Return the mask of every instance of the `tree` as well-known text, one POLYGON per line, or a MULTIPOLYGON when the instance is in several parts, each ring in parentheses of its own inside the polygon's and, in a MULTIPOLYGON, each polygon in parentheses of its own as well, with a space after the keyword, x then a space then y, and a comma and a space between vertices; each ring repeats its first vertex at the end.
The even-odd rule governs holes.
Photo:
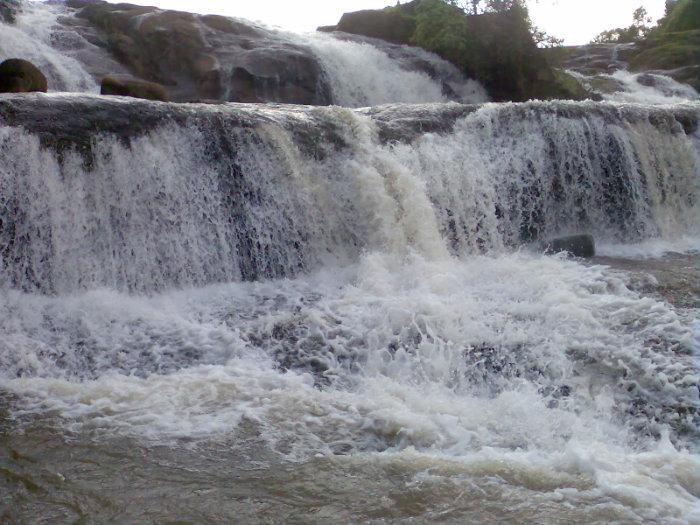
POLYGON ((671 13, 678 3, 678 0, 666 0, 665 5, 665 16, 667 16, 671 13))
POLYGON ((651 30, 650 24, 652 20, 645 8, 642 6, 633 11, 633 22, 629 27, 623 28, 616 28, 602 32, 593 39, 592 43, 627 43, 636 41, 646 37, 651 30))
POLYGON ((527 22, 534 40, 538 47, 557 47, 563 45, 563 40, 548 34, 544 31, 534 26, 529 16, 524 0, 444 0, 445 3, 451 6, 457 7, 469 14, 475 15, 492 12, 506 12, 515 9, 520 9, 527 22))
POLYGON ((641 6, 635 10, 633 14, 633 22, 632 27, 637 29, 637 38, 644 37, 648 33, 651 28, 649 24, 653 23, 652 22, 652 18, 648 14, 647 10, 642 6, 641 6))
POLYGON ((509 10, 515 7, 524 7, 523 0, 445 0, 450 5, 458 7, 468 13, 475 15, 486 12, 501 12, 509 10))

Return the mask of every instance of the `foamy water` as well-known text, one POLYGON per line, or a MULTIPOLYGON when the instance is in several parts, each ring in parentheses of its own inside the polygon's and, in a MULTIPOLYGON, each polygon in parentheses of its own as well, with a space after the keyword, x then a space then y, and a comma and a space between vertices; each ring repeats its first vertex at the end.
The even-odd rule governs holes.
POLYGON ((303 38, 320 59, 329 80, 335 104, 348 107, 362 107, 393 103, 447 102, 453 100, 468 103, 481 103, 489 100, 486 92, 478 82, 465 79, 456 67, 433 54, 420 49, 403 46, 391 46, 378 40, 348 41, 321 33, 305 35, 303 38), (415 62, 427 64, 438 78, 432 78, 428 72, 416 70, 415 62), (400 52, 400 56, 392 58, 382 46, 390 47, 400 52), (444 86, 440 79, 445 79, 444 86))
POLYGON ((72 431, 108 436, 118 433, 166 442, 183 437, 205 440, 235 439, 242 422, 255 424, 268 447, 292 462, 306 462, 318 455, 359 455, 356 461, 420 461, 431 465, 424 475, 442 477, 474 473, 500 475, 505 464, 519 484, 574 484, 548 495, 580 505, 593 495, 613 499, 638 519, 672 518, 691 524, 698 512, 698 422, 675 420, 668 406, 697 407, 697 358, 700 351, 700 327, 684 325, 670 306, 631 292, 620 278, 600 267, 588 267, 560 258, 520 255, 429 261, 417 255, 403 261, 381 254, 370 254, 356 267, 321 272, 303 279, 224 285, 141 298, 101 290, 62 298, 45 298, 13 292, 3 298, 2 388, 19 396, 15 418, 49 411, 72 431), (639 413, 630 410, 632 400, 644 402, 639 413), (439 465, 453 463, 452 473, 441 473, 439 465), (648 418, 665 411, 659 422, 648 418))
MULTIPOLYGON (((451 105, 389 106, 372 110, 239 105, 186 107, 110 99, 110 107, 139 119, 170 112, 178 115, 137 135, 95 134, 84 150, 51 148, 36 132, 2 123, 0 135, 0 409, 8 411, 0 429, 0 470, 8 480, 0 505, 8 504, 10 518, 59 522, 95 516, 112 521, 276 521, 283 515, 305 523, 369 522, 486 522, 700 523, 700 323, 694 306, 677 306, 640 285, 630 272, 540 252, 543 240, 583 231, 595 235, 601 255, 644 259, 697 250, 700 219, 700 140, 692 125, 698 104, 563 103, 489 104, 477 109, 451 105), (415 133, 415 126, 438 124, 439 133, 415 133), (390 132, 403 140, 381 142, 390 132)), ((389 101, 446 101, 444 87, 428 75, 401 68, 380 48, 318 36, 309 41, 337 81, 362 62, 373 66, 333 89, 349 107, 389 101)), ((54 111, 107 107, 100 97, 30 95, 0 99, 0 111, 51 102, 54 111)))
POLYGON ((625 103, 636 103, 654 105, 680 104, 700 100, 700 96, 696 90, 689 85, 681 83, 668 76, 656 73, 634 73, 621 69, 611 74, 599 74, 594 77, 589 77, 574 71, 566 72, 578 79, 582 84, 592 90, 597 91, 593 78, 597 79, 610 85, 610 90, 614 85, 618 89, 599 93, 604 100, 625 103))
MULTIPOLYGON (((360 107, 388 103, 444 102, 452 100, 468 103, 487 102, 488 96, 479 83, 465 78, 453 65, 424 50, 405 46, 392 46, 379 40, 359 42, 350 41, 324 34, 301 35, 258 26, 262 32, 268 32, 271 38, 308 48, 308 53, 318 61, 323 71, 323 82, 328 83, 333 104, 349 107, 360 107)), ((92 44, 74 27, 76 10, 57 3, 51 4, 34 0, 24 0, 15 25, 0 23, 0 61, 9 58, 21 58, 34 62, 48 77, 49 90, 88 93, 98 92, 100 79, 106 74, 132 74, 127 68, 117 62, 103 49, 92 44)), ((229 58, 218 65, 223 69, 222 77, 230 78, 232 69, 241 64, 229 58)), ((146 14, 136 21, 142 22, 146 14)), ((201 26, 202 35, 207 32, 201 26)), ((231 88, 223 85, 224 91, 231 88)))
POLYGON ((58 5, 51 5, 40 2, 24 2, 14 25, 0 23, 0 61, 11 58, 19 58, 31 61, 46 75, 50 90, 55 91, 88 92, 99 92, 98 85, 82 63, 70 52, 71 47, 75 50, 82 46, 91 46, 76 33, 65 29, 58 24, 58 17, 67 13, 65 7, 58 5), (77 46, 75 40, 79 41, 77 46))

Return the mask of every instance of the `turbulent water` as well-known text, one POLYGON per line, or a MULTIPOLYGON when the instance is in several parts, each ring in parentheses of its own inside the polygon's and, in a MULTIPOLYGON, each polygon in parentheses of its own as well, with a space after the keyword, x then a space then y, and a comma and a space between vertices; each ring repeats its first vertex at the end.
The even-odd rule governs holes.
POLYGON ((25 2, 15 24, 10 25, 0 22, 0 61, 10 58, 21 58, 29 60, 42 70, 48 79, 49 89, 56 91, 89 92, 99 92, 99 86, 76 55, 82 48, 97 48, 81 38, 74 32, 60 27, 57 23, 58 16, 65 11, 60 5, 46 5, 36 2, 25 2))
MULTIPOLYGON (((673 307, 621 270, 538 254, 538 243, 559 234, 593 232, 608 254, 650 243, 698 247, 700 168, 697 105, 668 108, 561 103, 461 107, 456 105, 393 106, 361 111, 334 108, 171 106, 113 100, 110 107, 147 116, 151 110, 174 116, 126 140, 115 130, 97 135, 82 153, 55 143, 33 122, 0 128, 0 234, 4 289, 0 301, 0 370, 10 418, 5 424, 7 455, 2 462, 8 517, 91 515, 92 519, 153 520, 165 512, 149 482, 145 506, 125 505, 140 483, 123 485, 135 468, 144 479, 164 478, 165 499, 191 489, 202 495, 170 515, 199 521, 189 508, 214 521, 237 515, 256 523, 255 506, 229 494, 225 479, 247 477, 272 522, 291 512, 301 522, 397 520, 446 521, 696 522, 700 516, 698 360, 700 333, 697 304, 673 307), (86 488, 83 462, 128 470, 117 479, 101 470, 113 496, 99 496, 86 488), (171 478, 173 468, 194 472, 177 482, 171 478), (68 497, 78 499, 80 512, 59 502, 68 497), (415 131, 429 122, 442 132, 415 131), (297 499, 299 490, 319 498, 297 499), (131 464, 148 451, 146 464, 131 464)), ((12 108, 49 103, 82 112, 105 104, 98 98, 37 96, 32 99, 7 98, 12 108)))
POLYGON ((456 67, 433 54, 418 48, 388 44, 380 40, 347 35, 335 36, 318 33, 304 36, 314 53, 319 57, 329 78, 335 104, 347 107, 362 107, 390 103, 446 102, 452 100, 475 103, 488 101, 488 97, 481 85, 474 81, 465 79, 456 67))
MULTIPOLYGON (((315 51, 329 76, 337 103, 348 106, 417 101, 363 109, 269 105, 179 105, 69 94, 0 95, 0 522, 354 523, 700 523, 700 106, 686 90, 640 105, 621 95, 613 102, 458 105, 444 102, 447 90, 466 100, 483 100, 484 94, 445 65, 415 50, 359 39, 321 35, 297 37, 315 51), (595 236, 601 257, 588 262, 542 253, 543 244, 554 237, 585 232, 595 236), (422 60, 423 73, 400 65, 422 60)), ((57 7, 26 8, 16 27, 2 26, 0 57, 22 48, 49 73, 52 90, 95 91, 97 86, 82 65, 94 49, 73 43, 59 53, 53 33, 57 7)), ((639 83, 620 71, 618 81, 639 83)))
POLYGON ((624 44, 590 44, 578 47, 568 48, 569 57, 565 64, 568 73, 576 78, 584 87, 604 100, 625 103, 639 103, 651 105, 666 105, 700 100, 700 95, 693 87, 679 82, 663 73, 673 75, 673 71, 630 72, 628 60, 634 55, 636 47, 632 42, 624 44))
POLYGON ((623 69, 608 74, 599 74, 593 77, 580 74, 573 71, 567 71, 577 78, 582 84, 595 92, 600 92, 603 99, 616 102, 639 103, 654 105, 660 105, 675 104, 700 100, 700 96, 692 86, 680 83, 665 75, 646 73, 632 73, 623 69), (600 84, 606 86, 608 90, 600 91, 600 84))

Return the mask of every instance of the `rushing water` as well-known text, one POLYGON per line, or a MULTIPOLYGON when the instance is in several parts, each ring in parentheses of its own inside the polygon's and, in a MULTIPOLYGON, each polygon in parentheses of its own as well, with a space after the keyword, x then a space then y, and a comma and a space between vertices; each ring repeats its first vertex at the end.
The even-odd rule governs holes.
POLYGON ((588 76, 572 71, 567 72, 576 78, 585 86, 595 92, 598 91, 604 99, 609 101, 639 103, 654 105, 662 105, 682 103, 692 100, 700 100, 700 96, 692 86, 680 83, 665 75, 646 73, 634 73, 621 69, 610 74, 600 74, 593 76, 588 76), (607 86, 608 90, 600 92, 599 85, 607 86))
MULTIPOLYGON (((697 234, 700 152, 692 118, 698 106, 669 108, 563 103, 488 105, 445 123, 459 106, 393 106, 361 112, 335 108, 171 106, 114 100, 111 107, 148 117, 149 111, 185 113, 125 140, 106 132, 94 138, 87 154, 43 143, 35 123, 0 129, 0 209, 4 290, 0 299, 0 383, 8 416, 3 428, 2 497, 8 519, 162 520, 275 522, 438 521, 696 522, 699 516, 698 309, 693 300, 675 306, 629 271, 538 254, 538 241, 563 233, 592 231, 608 256, 655 245, 692 247, 697 234), (410 135, 414 116, 444 122, 447 132, 410 135), (392 133, 411 142, 384 143, 379 138, 392 133)), ((84 109, 105 105, 100 98, 39 96, 6 102, 84 109)))
MULTIPOLYGON (((264 32, 271 46, 289 43, 298 46, 321 65, 324 80, 328 82, 333 104, 349 107, 359 107, 390 103, 446 102, 451 100, 469 103, 485 102, 489 97, 477 82, 466 79, 456 67, 435 55, 418 48, 392 45, 379 40, 341 35, 335 37, 321 33, 304 35, 293 34, 260 27, 242 20, 249 31, 264 32)), ((76 11, 59 2, 52 3, 30 0, 24 0, 15 25, 0 23, 0 61, 9 58, 24 58, 36 64, 47 76, 50 91, 62 91, 92 93, 98 92, 100 79, 108 74, 129 74, 127 68, 115 61, 105 49, 92 41, 100 40, 88 32, 75 29, 87 23, 75 17, 76 11)), ((221 56, 216 56, 224 78, 230 78, 241 57, 231 56, 222 50, 221 56)), ((207 46, 216 47, 217 40, 207 41, 208 27, 200 21, 194 21, 207 46)), ((149 15, 143 15, 138 22, 145 20, 149 15)))
POLYGON ((75 32, 60 27, 57 23, 57 18, 65 9, 58 5, 47 5, 36 2, 25 2, 15 25, 0 23, 0 61, 10 58, 20 58, 31 61, 46 75, 50 89, 56 91, 89 92, 98 92, 100 88, 73 51, 77 52, 87 47, 97 48, 80 37, 75 32))
MULTIPOLYGON (((561 102, 464 106, 444 103, 445 83, 464 100, 483 100, 484 94, 445 65, 414 50, 369 41, 320 35, 297 38, 319 54, 338 102, 351 107, 384 102, 423 102, 359 110, 271 105, 178 105, 68 94, 0 96, 0 522, 356 523, 700 523, 700 236, 700 107, 687 92, 649 104, 561 102), (583 231, 595 235, 601 257, 588 262, 541 254, 543 241, 583 231), (396 64, 426 59, 442 80, 396 64), (348 78, 361 58, 373 67, 348 78)), ((74 42, 57 52, 54 22, 28 26, 25 21, 65 8, 25 11, 17 27, 2 26, 1 52, 30 38, 42 43, 31 58, 45 65, 53 90, 95 90, 83 60, 93 49, 74 42)))

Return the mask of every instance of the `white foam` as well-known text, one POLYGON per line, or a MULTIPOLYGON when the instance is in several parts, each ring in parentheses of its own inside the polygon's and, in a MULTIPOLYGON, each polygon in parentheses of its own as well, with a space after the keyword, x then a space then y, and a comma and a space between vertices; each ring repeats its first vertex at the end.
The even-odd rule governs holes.
POLYGON ((60 50, 63 38, 79 38, 76 32, 67 32, 58 26, 57 17, 67 14, 64 6, 31 0, 23 2, 21 10, 14 25, 0 23, 0 61, 10 58, 18 58, 28 60, 36 65, 46 76, 51 91, 98 92, 100 88, 82 63, 65 50, 60 50))
MULTIPOLYGON (((303 35, 302 41, 306 41, 323 64, 333 95, 334 103, 347 107, 361 107, 393 103, 447 102, 451 98, 443 93, 443 87, 440 79, 433 79, 425 72, 409 69, 397 59, 391 57, 378 46, 382 42, 351 42, 321 33, 303 35)), ((404 48, 404 52, 412 52, 414 61, 420 59, 431 64, 440 74, 440 78, 451 79, 450 86, 459 101, 467 103, 479 103, 487 101, 486 93, 478 83, 463 78, 456 68, 438 57, 416 48, 404 48)))
POLYGON ((700 330, 685 325, 669 306, 629 291, 619 277, 602 267, 586 267, 562 258, 525 255, 430 260, 414 254, 402 262, 389 254, 368 254, 357 267, 322 272, 301 279, 215 286, 142 298, 101 291, 54 299, 12 292, 2 298, 2 389, 21 396, 14 417, 53 413, 66 427, 108 435, 120 433, 166 442, 174 438, 214 439, 236 437, 244 424, 256 427, 269 447, 290 460, 305 460, 315 455, 350 454, 361 462, 366 453, 381 461, 428 457, 433 475, 442 461, 454 463, 459 471, 542 481, 570 476, 577 490, 558 494, 566 499, 611 498, 640 518, 653 519, 671 516, 684 523, 698 509, 699 457, 682 449, 697 446, 698 429, 689 430, 690 416, 672 447, 663 429, 676 425, 669 408, 697 406, 700 330), (631 410, 641 398, 649 415, 631 410), (666 341, 650 350, 647 341, 666 341))
MULTIPOLYGON (((674 240, 697 227, 697 148, 670 112, 663 113, 674 133, 651 125, 648 108, 536 103, 520 105, 489 105, 456 122, 452 133, 422 135, 410 144, 380 144, 372 119, 344 108, 302 109, 234 107, 215 108, 218 123, 226 123, 228 112, 264 111, 266 124, 220 135, 206 125, 164 126, 132 140, 129 148, 112 136, 95 136, 91 170, 75 152, 65 152, 61 160, 29 132, 0 128, 3 217, 13 221, 3 271, 7 283, 0 296, 0 389, 17 395, 11 407, 18 426, 40 418, 97 436, 123 434, 153 440, 238 438, 251 425, 270 449, 290 461, 335 454, 425 457, 500 477, 506 465, 526 478, 567 476, 583 480, 581 492, 618 505, 635 518, 690 521, 698 506, 698 437, 700 326, 665 303, 629 290, 621 274, 554 256, 509 252, 533 226, 540 237, 589 226, 599 238, 619 239, 631 234, 674 240), (341 136, 345 144, 307 156, 287 129, 308 125, 312 116, 341 136), (21 292, 38 282, 56 295, 21 292), (290 279, 263 279, 272 266, 290 279), (241 283, 245 269, 258 282, 241 283)), ((552 497, 577 498, 571 488, 552 497)))
MULTIPOLYGON (((649 73, 633 73, 624 69, 620 69, 611 74, 598 74, 596 78, 607 80, 613 85, 619 85, 619 89, 612 92, 604 92, 600 93, 605 100, 615 102, 654 105, 680 104, 700 100, 700 95, 692 86, 681 83, 666 75, 649 73)), ((575 77, 583 84, 590 89, 596 90, 591 78, 575 71, 566 72, 575 77)))
POLYGON ((700 239, 696 237, 686 236, 681 236, 680 238, 672 239, 652 239, 637 243, 628 244, 622 243, 616 243, 610 244, 608 243, 596 245, 596 250, 597 254, 602 256, 638 259, 644 259, 659 258, 670 253, 696 253, 700 252, 700 239))
POLYGON ((654 85, 649 86, 639 82, 643 74, 634 74, 624 70, 620 70, 614 73, 611 77, 621 82, 625 87, 625 91, 615 93, 605 96, 610 100, 624 102, 635 102, 647 104, 673 104, 700 100, 700 96, 690 85, 682 84, 667 76, 655 74, 646 74, 646 77, 654 81, 654 85))

